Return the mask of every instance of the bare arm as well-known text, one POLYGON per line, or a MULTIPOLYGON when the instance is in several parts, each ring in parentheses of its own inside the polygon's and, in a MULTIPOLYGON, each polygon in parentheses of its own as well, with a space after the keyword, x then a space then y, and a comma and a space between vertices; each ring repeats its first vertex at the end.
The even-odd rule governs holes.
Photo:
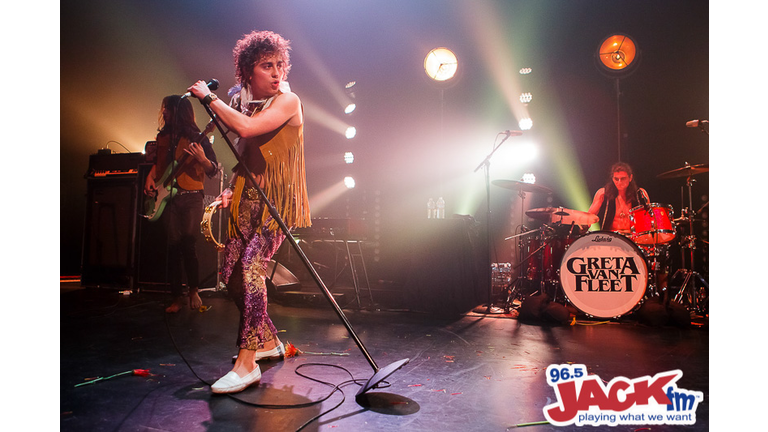
MULTIPOLYGON (((209 106, 221 121, 241 137, 246 138, 258 136, 273 131, 287 122, 291 125, 297 126, 303 123, 301 104, 298 96, 291 92, 287 92, 274 100, 269 109, 260 112, 251 117, 245 115, 230 107, 223 101, 219 99, 211 102, 209 106)), ((211 93, 204 81, 199 81, 192 86, 188 90, 201 100, 211 93)))
POLYGON ((597 215, 600 208, 603 202, 604 198, 605 188, 600 188, 596 193, 593 199, 593 201, 588 210, 588 214, 589 213, 597 215))

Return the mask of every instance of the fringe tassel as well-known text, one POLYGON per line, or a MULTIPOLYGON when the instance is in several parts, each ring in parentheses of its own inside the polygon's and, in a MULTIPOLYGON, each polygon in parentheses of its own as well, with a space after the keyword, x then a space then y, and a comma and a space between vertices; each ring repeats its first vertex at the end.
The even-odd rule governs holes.
POLYGON ((230 204, 230 212, 231 216, 228 221, 228 232, 229 238, 237 238, 240 231, 238 218, 239 214, 239 206, 245 183, 245 177, 238 176, 235 180, 235 188, 233 192, 232 202, 230 204))

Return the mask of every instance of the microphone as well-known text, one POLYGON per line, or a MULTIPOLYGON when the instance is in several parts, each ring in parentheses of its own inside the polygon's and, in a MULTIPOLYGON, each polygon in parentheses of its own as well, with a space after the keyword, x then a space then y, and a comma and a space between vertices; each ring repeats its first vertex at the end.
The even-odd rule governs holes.
POLYGON ((507 136, 518 136, 522 135, 522 131, 516 130, 507 130, 501 133, 504 134, 507 136))
POLYGON ((710 123, 707 121, 709 120, 693 120, 686 122, 686 127, 693 128, 697 127, 701 127, 702 125, 710 123))
MULTIPOLYGON (((219 83, 217 79, 211 79, 207 84, 208 88, 212 91, 214 91, 218 89, 219 85, 219 83)), ((182 99, 192 96, 192 92, 188 92, 181 96, 181 100, 182 99)))

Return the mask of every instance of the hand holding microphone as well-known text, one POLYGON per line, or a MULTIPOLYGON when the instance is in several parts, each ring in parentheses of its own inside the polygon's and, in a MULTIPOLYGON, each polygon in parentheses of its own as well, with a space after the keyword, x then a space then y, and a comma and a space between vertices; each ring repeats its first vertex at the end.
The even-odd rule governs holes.
POLYGON ((195 95, 194 96, 202 100, 204 98, 213 91, 217 90, 219 86, 219 82, 215 79, 211 79, 209 82, 201 81, 203 80, 198 81, 194 84, 188 88, 188 92, 182 95, 182 99, 195 95))

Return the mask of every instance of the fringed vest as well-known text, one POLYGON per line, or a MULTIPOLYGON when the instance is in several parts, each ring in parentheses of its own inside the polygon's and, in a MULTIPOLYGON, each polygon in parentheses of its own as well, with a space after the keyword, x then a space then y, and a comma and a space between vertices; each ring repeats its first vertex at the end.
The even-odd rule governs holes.
MULTIPOLYGON (((311 225, 311 221, 306 181, 304 152, 303 125, 293 126, 286 123, 274 131, 248 139, 240 139, 238 143, 241 153, 241 160, 256 177, 261 177, 264 185, 263 189, 266 196, 275 207, 288 228, 307 227, 311 225)), ((244 191, 252 186, 246 181, 247 171, 239 164, 232 169, 237 174, 231 212, 237 224, 237 219, 239 203, 244 191)), ((277 221, 271 220, 268 226, 270 230, 275 231, 280 229, 277 221)), ((270 214, 265 208, 261 223, 266 224, 270 214)), ((230 225, 230 236, 239 231, 230 225)), ((263 109, 269 109, 268 105, 263 109)))

